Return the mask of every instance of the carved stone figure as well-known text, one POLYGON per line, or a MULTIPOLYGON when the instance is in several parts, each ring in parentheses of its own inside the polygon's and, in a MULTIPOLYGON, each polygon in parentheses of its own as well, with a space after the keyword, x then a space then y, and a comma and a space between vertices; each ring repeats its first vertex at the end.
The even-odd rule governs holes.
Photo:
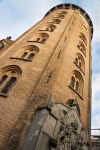
MULTIPOLYGON (((87 145, 86 147, 87 141, 87 135, 85 130, 82 126, 80 122, 75 118, 74 119, 75 115, 74 117, 75 114, 73 114, 73 118, 71 123, 69 120, 70 120, 68 116, 71 116, 67 114, 69 114, 71 112, 72 115, 71 109, 70 112, 67 109, 65 114, 63 117, 59 118, 58 124, 60 125, 59 130, 54 138, 50 140, 51 146, 51 150, 87 150, 87 145)), ((75 103, 74 107, 76 105, 75 103)), ((63 110, 64 113, 65 111, 63 110)))
POLYGON ((28 138, 27 142, 24 147, 26 147, 22 150, 27 150, 29 145, 32 145, 32 150, 33 150, 33 146, 37 148, 34 150, 39 150, 41 147, 41 150, 88 150, 88 140, 87 133, 83 126, 81 122, 78 114, 76 108, 73 109, 62 104, 53 104, 53 106, 50 102, 48 105, 38 110, 37 115, 30 131, 30 133, 27 137, 31 137, 31 141, 29 140, 30 138, 28 138), (38 134, 34 136, 31 134, 38 130, 38 134), (43 143, 44 143, 44 145, 40 145, 43 143), (39 123, 40 121, 41 123, 41 124, 39 123), (41 121, 42 118, 42 123, 41 121), (37 121, 37 126, 36 124, 37 121), (34 140, 34 145, 33 143, 34 140), (41 137, 41 141, 40 139, 41 137))

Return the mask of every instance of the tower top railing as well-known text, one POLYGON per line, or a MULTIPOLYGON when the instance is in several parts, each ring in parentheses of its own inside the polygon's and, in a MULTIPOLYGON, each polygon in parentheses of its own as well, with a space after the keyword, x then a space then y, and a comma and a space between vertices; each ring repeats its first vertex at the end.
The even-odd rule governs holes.
POLYGON ((89 16, 85 10, 84 10, 80 7, 76 5, 68 3, 63 3, 65 4, 60 4, 52 8, 47 12, 45 16, 46 16, 54 10, 57 9, 63 9, 61 8, 67 9, 71 9, 69 8, 80 11, 80 13, 84 16, 88 23, 90 27, 91 31, 91 40, 93 36, 93 24, 90 17, 89 16))

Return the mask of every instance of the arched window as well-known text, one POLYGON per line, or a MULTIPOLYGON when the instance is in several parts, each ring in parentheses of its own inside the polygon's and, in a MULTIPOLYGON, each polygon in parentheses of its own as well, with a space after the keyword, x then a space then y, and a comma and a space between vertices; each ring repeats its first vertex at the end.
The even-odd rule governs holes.
POLYGON ((61 20, 59 19, 54 19, 53 18, 52 23, 56 24, 60 24, 61 20))
POLYGON ((45 43, 49 37, 50 36, 46 33, 41 33, 37 36, 36 41, 36 42, 41 43, 45 43))
POLYGON ((76 85, 75 89, 78 93, 79 89, 79 83, 80 82, 76 81, 76 85))
POLYGON ((81 54, 77 53, 76 56, 74 63, 84 72, 85 72, 85 62, 83 56, 81 54))
POLYGON ((52 24, 49 24, 46 29, 46 31, 53 32, 56 28, 56 26, 52 24))
POLYGON ((28 60, 32 60, 35 55, 35 53, 30 53, 27 58, 28 60))
POLYGON ((0 80, 0 85, 6 80, 8 76, 7 75, 3 75, 0 80))
POLYGON ((7 94, 10 89, 14 84, 16 81, 16 77, 11 77, 4 87, 1 91, 2 94, 7 94))
POLYGON ((27 61, 32 61, 35 55, 39 52, 39 48, 37 46, 33 45, 28 45, 22 48, 20 53, 19 53, 17 57, 15 56, 16 57, 11 57, 11 59, 17 59, 27 61))
POLYGON ((23 49, 24 51, 22 55, 24 57, 20 57, 27 60, 32 61, 33 57, 39 52, 39 48, 37 46, 33 45, 27 45, 29 46, 25 46, 23 49))
POLYGON ((78 64, 78 58, 75 58, 75 62, 74 60, 75 64, 79 65, 78 64))
POLYGON ((64 11, 62 11, 59 13, 65 15, 69 12, 64 11))
POLYGON ((22 73, 22 71, 19 66, 13 65, 9 65, 11 66, 7 66, 1 69, 0 74, 0 79, 1 77, 0 84, 0 95, 5 96, 7 96, 9 91, 13 86, 17 80, 18 78, 22 73))
POLYGON ((82 28, 86 30, 87 30, 87 27, 83 24, 81 24, 82 28))
POLYGON ((83 96, 83 86, 84 82, 83 84, 83 78, 80 72, 76 70, 73 72, 73 74, 71 78, 70 84, 71 88, 75 90, 82 98, 83 96))
POLYGON ((79 66, 81 69, 82 64, 81 63, 81 59, 79 62, 79 66))
POLYGON ((84 42, 79 41, 79 43, 77 47, 81 50, 84 55, 86 56, 86 49, 84 44, 82 43, 84 42))
POLYGON ((21 57, 23 60, 28 54, 28 52, 24 52, 21 57))
POLYGON ((75 77, 72 76, 70 84, 72 88, 73 87, 74 89, 75 83, 75 77))
POLYGON ((85 35, 81 32, 79 37, 82 39, 85 44, 87 44, 87 40, 85 35))
POLYGON ((64 19, 65 16, 64 15, 59 13, 57 16, 57 18, 59 18, 64 19))

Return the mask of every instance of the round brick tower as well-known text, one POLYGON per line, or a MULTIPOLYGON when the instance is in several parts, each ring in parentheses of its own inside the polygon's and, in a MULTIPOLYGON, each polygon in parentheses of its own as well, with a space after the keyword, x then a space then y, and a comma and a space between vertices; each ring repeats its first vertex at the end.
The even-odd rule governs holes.
POLYGON ((76 106, 77 110, 78 117, 82 124, 90 135, 91 117, 91 41, 93 33, 93 26, 90 18, 86 12, 81 8, 75 5, 71 4, 60 4, 50 10, 40 22, 34 26, 15 41, 16 42, 2 54, 0 60, 0 113, 0 148, 9 150, 14 149, 22 149, 24 141, 26 140, 26 136, 34 119, 35 111, 40 107, 46 106, 46 104, 52 103, 52 105, 57 104, 61 104, 68 108, 73 110, 76 106))

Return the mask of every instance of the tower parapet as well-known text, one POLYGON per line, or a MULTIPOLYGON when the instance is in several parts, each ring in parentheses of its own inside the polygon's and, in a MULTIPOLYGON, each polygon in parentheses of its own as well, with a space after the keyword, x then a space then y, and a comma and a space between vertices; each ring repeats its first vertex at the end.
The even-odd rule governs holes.
POLYGON ((66 3, 63 3, 65 4, 60 4, 52 8, 47 12, 45 16, 46 16, 50 13, 56 9, 64 9, 62 8, 67 9, 72 9, 80 11, 80 12, 83 16, 83 18, 84 16, 89 24, 91 31, 91 39, 93 35, 93 24, 90 17, 86 11, 80 7, 76 5, 69 3, 70 4, 66 3))

